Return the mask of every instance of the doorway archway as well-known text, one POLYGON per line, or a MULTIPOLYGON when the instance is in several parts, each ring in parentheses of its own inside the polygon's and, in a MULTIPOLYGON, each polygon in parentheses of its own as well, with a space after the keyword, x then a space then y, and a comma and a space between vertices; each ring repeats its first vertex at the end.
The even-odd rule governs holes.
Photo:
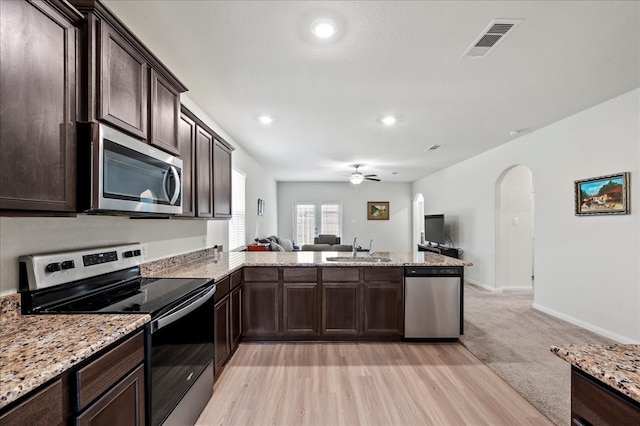
POLYGON ((508 168, 500 175, 495 184, 496 204, 495 218, 496 240, 495 248, 496 268, 496 289, 532 289, 534 274, 534 198, 533 175, 530 169, 523 165, 515 165, 508 168))
POLYGON ((418 192, 413 198, 413 226, 412 232, 413 236, 412 241, 412 248, 411 252, 418 251, 417 245, 421 242, 421 234, 424 230, 424 198, 422 194, 418 192))

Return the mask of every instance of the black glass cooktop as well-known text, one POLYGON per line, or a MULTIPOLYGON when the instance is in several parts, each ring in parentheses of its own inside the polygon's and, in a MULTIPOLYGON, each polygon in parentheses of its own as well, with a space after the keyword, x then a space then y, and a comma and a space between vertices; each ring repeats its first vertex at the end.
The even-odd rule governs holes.
POLYGON ((200 288, 205 286, 209 281, 208 279, 153 278, 137 278, 125 283, 119 284, 91 294, 49 306, 41 311, 44 313, 141 313, 156 314, 173 306, 200 288))

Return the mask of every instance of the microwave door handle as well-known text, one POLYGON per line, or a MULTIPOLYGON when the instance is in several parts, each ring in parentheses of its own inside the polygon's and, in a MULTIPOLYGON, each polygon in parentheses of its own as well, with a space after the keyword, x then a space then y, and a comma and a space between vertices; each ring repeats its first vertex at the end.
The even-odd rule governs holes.
POLYGON ((216 285, 215 285, 204 294, 197 296, 199 300, 190 299, 187 303, 183 304, 180 308, 160 318, 152 323, 151 328, 151 333, 153 333, 189 314, 201 306, 213 296, 216 290, 216 285))
POLYGON ((163 188, 165 199, 170 199, 169 204, 174 205, 179 197, 180 193, 181 186, 180 177, 177 170, 174 166, 170 166, 170 167, 165 173, 163 183, 163 188), (171 199, 167 191, 169 172, 173 175, 175 182, 175 186, 173 194, 172 193, 171 199))

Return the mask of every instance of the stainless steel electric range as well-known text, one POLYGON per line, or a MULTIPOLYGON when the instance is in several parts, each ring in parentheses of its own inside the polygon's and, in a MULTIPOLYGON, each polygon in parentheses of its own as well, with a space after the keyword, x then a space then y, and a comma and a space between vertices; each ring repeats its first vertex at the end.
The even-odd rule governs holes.
POLYGON ((151 425, 170 424, 193 424, 213 394, 214 316, 213 296, 217 287, 209 279, 192 279, 146 278, 141 276, 140 265, 146 260, 146 247, 138 243, 65 252, 23 256, 19 258, 22 314, 58 314, 147 313, 152 317, 146 328, 145 348, 146 366, 146 418, 151 425))

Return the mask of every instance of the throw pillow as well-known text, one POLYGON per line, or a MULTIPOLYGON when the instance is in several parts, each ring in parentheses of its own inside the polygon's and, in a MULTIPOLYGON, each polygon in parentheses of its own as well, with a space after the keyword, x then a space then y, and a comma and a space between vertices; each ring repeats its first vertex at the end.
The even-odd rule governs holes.
POLYGON ((281 245, 286 252, 292 252, 294 249, 292 241, 287 239, 279 239, 279 245, 281 245))
POLYGON ((271 251, 277 251, 284 252, 285 250, 282 246, 275 242, 273 242, 269 245, 271 246, 271 251))

